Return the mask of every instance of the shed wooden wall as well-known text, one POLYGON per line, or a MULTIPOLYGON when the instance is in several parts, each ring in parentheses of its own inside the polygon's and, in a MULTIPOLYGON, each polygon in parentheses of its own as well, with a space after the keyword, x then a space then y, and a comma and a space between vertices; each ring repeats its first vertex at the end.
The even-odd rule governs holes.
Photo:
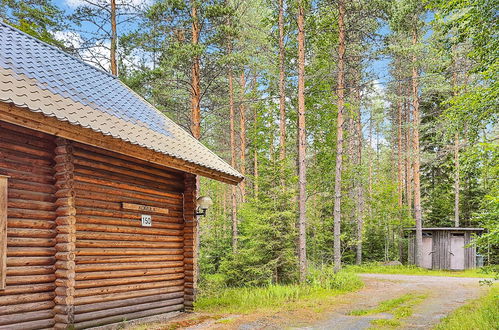
POLYGON ((54 325, 53 313, 55 292, 55 247, 56 241, 55 206, 54 154, 55 144, 54 137, 16 126, 0 122, 0 174, 11 176, 8 181, 7 266, 6 289, 0 292, 0 329, 25 329, 48 328, 54 325))
POLYGON ((77 328, 102 325, 192 308, 196 277, 195 269, 197 226, 195 215, 196 176, 168 169, 116 153, 43 134, 27 129, 0 122, 0 175, 9 175, 8 212, 7 289, 0 292, 0 329, 65 328, 73 324, 77 328), (140 211, 122 210, 122 202, 169 209, 169 214, 140 211), (152 227, 141 227, 141 214, 152 215, 152 227))
MULTIPOLYGON (((450 251, 451 237, 451 231, 445 230, 439 230, 437 231, 432 231, 433 248, 432 249, 433 253, 432 260, 432 269, 450 269, 451 259, 450 251)), ((476 267, 476 247, 472 246, 464 249, 464 268, 467 269, 476 267)), ((410 233, 408 237, 408 264, 415 264, 415 238, 414 233, 410 233)), ((464 231, 464 240, 465 246, 472 242, 473 232, 469 231, 464 231)))

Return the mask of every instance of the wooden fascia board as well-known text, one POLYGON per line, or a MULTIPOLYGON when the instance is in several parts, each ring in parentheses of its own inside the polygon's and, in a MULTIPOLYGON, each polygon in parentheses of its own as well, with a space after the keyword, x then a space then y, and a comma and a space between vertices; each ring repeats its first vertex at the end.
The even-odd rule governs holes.
POLYGON ((104 149, 174 169, 202 176, 233 185, 237 185, 243 179, 225 173, 213 170, 161 153, 94 131, 91 129, 81 127, 50 117, 45 116, 41 113, 33 112, 25 108, 21 108, 11 104, 0 102, 0 120, 35 130, 104 149))

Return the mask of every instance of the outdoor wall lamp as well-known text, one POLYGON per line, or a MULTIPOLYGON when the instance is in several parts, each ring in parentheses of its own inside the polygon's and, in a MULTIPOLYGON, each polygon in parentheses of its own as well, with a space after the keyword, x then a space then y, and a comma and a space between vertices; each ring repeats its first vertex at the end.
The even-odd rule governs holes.
POLYGON ((207 209, 213 205, 213 202, 211 198, 207 196, 202 196, 197 199, 197 210, 196 215, 199 216, 206 216, 206 213, 207 209))

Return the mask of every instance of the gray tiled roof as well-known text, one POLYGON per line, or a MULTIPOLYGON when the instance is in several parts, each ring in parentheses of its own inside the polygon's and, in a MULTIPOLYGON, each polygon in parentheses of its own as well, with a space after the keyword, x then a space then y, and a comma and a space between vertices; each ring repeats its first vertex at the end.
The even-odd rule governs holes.
POLYGON ((0 22, 0 101, 14 104, 45 115, 99 132, 200 166, 238 178, 243 176, 194 138, 188 133, 126 86, 117 78, 36 39, 18 30, 0 22))

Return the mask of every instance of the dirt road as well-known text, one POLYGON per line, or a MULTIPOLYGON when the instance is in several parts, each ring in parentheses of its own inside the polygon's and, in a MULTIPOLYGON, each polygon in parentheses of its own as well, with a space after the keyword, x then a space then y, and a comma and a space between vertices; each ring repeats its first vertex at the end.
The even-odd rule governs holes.
POLYGON ((376 307, 380 302, 398 297, 408 293, 418 293, 429 295, 421 304, 415 306, 413 315, 404 320, 402 329, 431 329, 442 318, 469 300, 477 298, 487 290, 479 285, 479 279, 475 278, 442 277, 426 276, 366 274, 361 276, 367 284, 365 288, 346 297, 349 301, 339 306, 324 320, 315 324, 301 326, 301 328, 308 329, 368 329, 372 320, 393 317, 389 314, 383 314, 364 316, 349 316, 349 312, 356 309, 366 309, 376 307))
POLYGON ((311 311, 305 311, 281 312, 270 315, 258 315, 230 316, 223 320, 211 320, 186 328, 191 330, 206 329, 238 329, 243 330, 266 329, 328 329, 349 330, 366 329, 371 326, 371 321, 378 319, 390 319, 394 316, 388 313, 360 316, 349 315, 351 311, 361 309, 370 309, 378 306, 381 302, 412 293, 427 295, 424 300, 414 306, 412 315, 402 320, 402 329, 431 329, 442 318, 471 299, 476 298, 485 293, 487 288, 479 286, 479 278, 469 278, 399 275, 369 274, 361 274, 365 284, 364 288, 356 292, 338 296, 332 306, 322 313, 315 313, 311 311))

